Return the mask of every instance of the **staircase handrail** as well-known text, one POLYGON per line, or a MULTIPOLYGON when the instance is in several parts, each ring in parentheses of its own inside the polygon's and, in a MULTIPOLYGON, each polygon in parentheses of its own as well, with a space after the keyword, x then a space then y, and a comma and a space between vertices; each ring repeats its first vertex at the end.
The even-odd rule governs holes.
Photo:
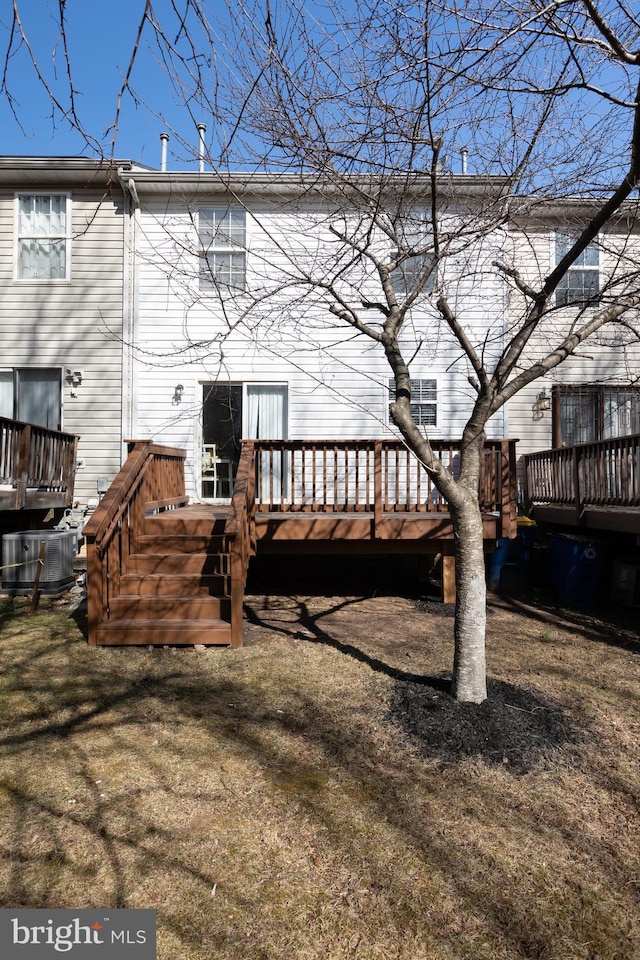
POLYGON ((228 538, 231 563, 231 643, 234 648, 242 645, 242 624, 244 592, 250 558, 255 548, 255 444, 251 440, 242 442, 242 448, 234 485, 234 490, 225 525, 225 537, 228 538))
POLYGON ((163 446, 150 441, 133 441, 129 443, 130 450, 128 458, 88 521, 83 530, 84 536, 94 542, 97 549, 101 552, 129 505, 132 493, 141 481, 155 455, 186 458, 186 450, 163 446))
POLYGON ((225 525, 225 535, 231 537, 237 536, 248 513, 252 511, 255 503, 255 470, 254 466, 255 456, 255 442, 250 440, 243 440, 242 449, 234 484, 233 496, 229 508, 225 525))

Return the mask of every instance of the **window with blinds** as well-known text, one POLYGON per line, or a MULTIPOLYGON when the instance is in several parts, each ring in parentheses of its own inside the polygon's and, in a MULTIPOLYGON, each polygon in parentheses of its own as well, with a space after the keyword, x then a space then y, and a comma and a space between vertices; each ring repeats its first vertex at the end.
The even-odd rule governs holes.
MULTIPOLYGON (((411 379, 410 383, 411 395, 411 413, 417 426, 436 427, 438 422, 437 407, 437 379, 411 379)), ((395 380, 391 377, 388 382, 389 401, 392 402, 395 398, 395 380)))

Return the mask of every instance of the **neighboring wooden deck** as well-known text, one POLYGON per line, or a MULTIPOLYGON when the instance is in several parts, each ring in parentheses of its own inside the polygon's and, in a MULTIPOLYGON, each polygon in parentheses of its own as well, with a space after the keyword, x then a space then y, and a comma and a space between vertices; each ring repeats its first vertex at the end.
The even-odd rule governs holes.
MULTIPOLYGON (((165 448, 150 442, 131 443, 129 458, 87 526, 89 638, 93 644, 241 644, 244 590, 250 558, 257 554, 348 553, 386 553, 443 554, 449 580, 453 553, 453 530, 447 506, 415 459, 396 441, 303 442, 299 441, 244 441, 230 506, 186 505, 183 471, 184 451, 165 448)), ((516 535, 515 444, 507 441, 487 441, 481 489, 485 536, 488 541, 516 535)), ((455 472, 458 452, 456 443, 440 442, 437 454, 455 472)))
POLYGON ((32 509, 66 508, 72 506, 76 458, 77 440, 76 436, 13 420, 0 417, 0 511, 14 511, 32 509))
POLYGON ((536 521, 595 530, 640 534, 640 434, 569 447, 549 450, 525 456, 527 510, 536 521))

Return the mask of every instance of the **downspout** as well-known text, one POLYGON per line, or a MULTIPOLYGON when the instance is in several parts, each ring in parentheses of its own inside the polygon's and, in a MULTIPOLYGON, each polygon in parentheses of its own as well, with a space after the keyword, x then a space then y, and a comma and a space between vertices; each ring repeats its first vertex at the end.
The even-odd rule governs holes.
POLYGON ((123 280, 123 357, 122 438, 123 442, 122 455, 123 463, 127 453, 123 440, 134 437, 137 421, 137 395, 135 387, 135 362, 134 347, 137 338, 138 322, 138 287, 136 263, 136 252, 140 204, 135 182, 128 172, 120 170, 118 174, 125 198, 128 217, 128 228, 124 237, 125 249, 123 280))

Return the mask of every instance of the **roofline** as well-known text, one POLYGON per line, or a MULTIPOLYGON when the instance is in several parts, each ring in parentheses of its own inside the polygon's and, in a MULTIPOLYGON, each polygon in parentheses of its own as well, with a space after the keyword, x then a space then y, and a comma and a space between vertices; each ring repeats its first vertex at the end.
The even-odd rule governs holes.
POLYGON ((0 185, 11 185, 21 187, 25 185, 76 185, 89 186, 93 183, 104 185, 118 181, 118 171, 144 170, 149 168, 139 167, 127 159, 95 159, 72 157, 18 157, 0 156, 0 185))
MULTIPOLYGON (((257 172, 185 172, 149 170, 135 170, 124 168, 117 173, 125 187, 133 179, 138 195, 174 195, 184 199, 202 196, 220 195, 257 198, 267 196, 289 197, 342 195, 345 191, 366 192, 382 186, 384 192, 393 193, 394 189, 422 195, 431 189, 431 175, 411 173, 377 177, 373 175, 350 175, 334 177, 300 173, 257 172)), ((505 177, 443 174, 438 180, 442 193, 454 197, 484 198, 503 195, 511 181, 505 177)))

